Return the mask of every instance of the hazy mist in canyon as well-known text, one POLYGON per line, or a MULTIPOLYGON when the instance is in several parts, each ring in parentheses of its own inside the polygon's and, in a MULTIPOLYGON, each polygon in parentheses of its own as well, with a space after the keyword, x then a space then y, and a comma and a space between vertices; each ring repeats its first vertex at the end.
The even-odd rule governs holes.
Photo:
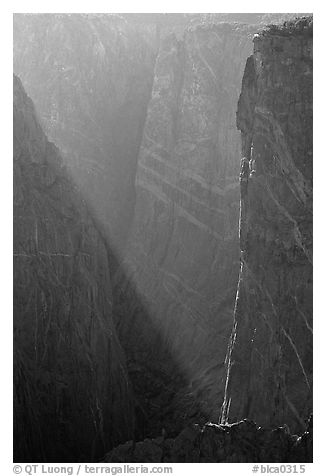
POLYGON ((312 237, 312 15, 295 13, 183 14, 14 14, 14 462, 74 462, 85 461, 202 462, 311 461, 312 455, 312 237))

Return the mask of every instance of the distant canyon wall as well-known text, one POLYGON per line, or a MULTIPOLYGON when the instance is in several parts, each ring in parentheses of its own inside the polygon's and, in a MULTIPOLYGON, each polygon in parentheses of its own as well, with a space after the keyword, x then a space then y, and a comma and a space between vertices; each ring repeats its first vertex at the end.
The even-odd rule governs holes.
POLYGON ((114 282, 115 314, 118 331, 127 354, 129 372, 142 408, 148 421, 145 425, 157 434, 161 425, 171 431, 180 430, 187 421, 202 418, 218 418, 219 408, 223 401, 224 361, 232 325, 232 319, 239 267, 238 225, 239 213, 239 172, 241 152, 241 138, 236 128, 236 110, 245 62, 252 48, 253 27, 224 24, 209 24, 188 29, 180 40, 173 34, 168 35, 161 43, 155 67, 152 93, 148 109, 138 161, 136 179, 136 205, 133 223, 121 268, 122 276, 117 275, 114 282), (146 382, 156 382, 153 387, 146 382), (158 413, 162 421, 156 421, 158 413))
POLYGON ((259 425, 272 426, 287 423, 292 431, 302 431, 312 408, 312 237, 312 73, 312 18, 286 24, 282 27, 271 27, 255 37, 253 54, 247 61, 237 113, 237 122, 242 138, 241 203, 240 237, 241 268, 232 338, 229 346, 227 386, 222 417, 234 421, 244 417, 254 419, 259 425))
POLYGON ((138 153, 152 85, 152 79, 156 50, 156 30, 154 24, 138 29, 127 23, 125 19, 116 15, 46 14, 32 15, 14 14, 14 71, 22 80, 27 92, 33 100, 46 134, 59 148, 73 180, 80 188, 93 213, 104 227, 109 244, 115 254, 121 253, 132 217, 135 201, 135 189, 134 185, 138 153))

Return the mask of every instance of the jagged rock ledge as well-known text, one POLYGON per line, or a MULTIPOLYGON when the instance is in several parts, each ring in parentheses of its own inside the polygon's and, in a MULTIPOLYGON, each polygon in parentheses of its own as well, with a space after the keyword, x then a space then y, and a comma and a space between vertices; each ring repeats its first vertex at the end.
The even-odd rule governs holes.
POLYGON ((306 430, 301 436, 291 434, 286 425, 273 429, 268 429, 258 426, 252 421, 246 419, 232 424, 221 425, 207 422, 204 426, 196 425, 187 426, 175 439, 165 438, 164 436, 135 443, 131 441, 117 447, 105 456, 103 461, 119 463, 128 462, 141 462, 156 463, 160 462, 191 463, 219 463, 253 463, 276 462, 280 463, 297 462, 312 462, 312 440, 313 420, 311 415, 306 430))

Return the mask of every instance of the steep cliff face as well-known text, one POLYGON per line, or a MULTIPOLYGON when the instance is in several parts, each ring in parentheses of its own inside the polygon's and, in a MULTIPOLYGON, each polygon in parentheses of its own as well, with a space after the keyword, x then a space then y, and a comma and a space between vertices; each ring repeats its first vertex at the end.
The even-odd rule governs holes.
MULTIPOLYGON (((105 453, 107 447, 133 438, 157 437, 164 427, 169 437, 175 437, 190 422, 218 421, 222 401, 222 421, 254 417, 261 426, 289 424, 292 431, 301 430, 311 409, 311 233, 312 169, 311 165, 312 69, 311 27, 307 22, 265 31, 255 39, 255 53, 247 62, 237 116, 241 137, 236 128, 236 109, 246 59, 251 52, 255 26, 216 24, 216 17, 194 17, 190 28, 187 16, 158 18, 102 15, 14 15, 14 70, 21 75, 49 138, 59 147, 72 180, 68 180, 55 146, 48 142, 38 124, 32 106, 17 82, 15 86, 15 367, 15 450, 21 460, 89 460, 105 453), (238 227, 241 187, 241 270, 233 335, 228 349, 239 270, 238 227), (109 270, 118 268, 111 287, 109 270), (228 374, 225 383, 225 355, 227 351, 228 374), (77 182, 83 201, 72 183, 77 182), (241 154, 241 178, 238 182, 241 154)), ((250 457, 229 442, 234 430, 204 427, 207 455, 198 457, 197 429, 188 456, 214 460, 216 446, 227 445, 220 461, 246 461, 250 457)), ((178 439, 162 438, 162 452, 181 462, 188 430, 178 439)), ((269 440, 255 427, 248 441, 256 447, 269 440)), ((296 442, 285 430, 275 446, 296 442)), ((264 22, 260 13, 255 21, 264 22)))
POLYGON ((292 431, 301 431, 312 408, 312 19, 303 20, 268 29, 257 36, 254 42, 254 53, 247 61, 237 113, 237 123, 242 135, 241 208, 240 232, 241 270, 236 305, 233 333, 229 348, 227 385, 222 418, 233 421, 244 417, 253 419, 260 425, 276 425, 287 423, 292 431))
POLYGON ((238 177, 241 148, 240 136, 236 129, 235 115, 245 61, 250 50, 253 31, 244 26, 223 24, 217 25, 211 24, 187 30, 182 40, 178 41, 174 35, 168 35, 162 42, 156 63, 152 95, 149 105, 138 162, 136 181, 136 207, 132 230, 121 269, 124 274, 115 281, 115 315, 120 336, 127 353, 129 371, 147 423, 147 432, 155 428, 154 435, 162 425, 174 432, 192 418, 203 416, 217 417, 219 407, 223 399, 223 365, 232 323, 232 318, 239 264, 238 239, 239 184, 238 177), (130 279, 126 283, 124 273, 130 279))
POLYGON ((114 15, 47 14, 41 15, 31 15, 15 14, 14 19, 14 72, 21 77, 27 92, 33 100, 46 134, 60 149, 65 163, 96 217, 103 225, 111 247, 121 253, 133 212, 135 196, 134 185, 137 159, 148 100, 150 96, 156 48, 156 29, 150 24, 141 29, 136 29, 121 17, 114 15))
POLYGON ((57 149, 45 136, 39 124, 32 102, 25 93, 19 79, 14 76, 14 461, 92 461, 114 444, 124 441, 132 436, 133 409, 124 356, 112 321, 112 303, 107 251, 100 233, 89 215, 85 204, 68 178, 57 149))

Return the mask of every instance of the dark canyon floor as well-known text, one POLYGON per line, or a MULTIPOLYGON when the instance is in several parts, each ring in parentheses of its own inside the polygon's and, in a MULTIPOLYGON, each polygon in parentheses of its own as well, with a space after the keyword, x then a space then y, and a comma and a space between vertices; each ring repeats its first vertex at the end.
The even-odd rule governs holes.
POLYGON ((293 14, 127 14, 14 14, 14 275, 14 462, 70 462, 95 461, 122 462, 312 462, 312 17, 293 14))

